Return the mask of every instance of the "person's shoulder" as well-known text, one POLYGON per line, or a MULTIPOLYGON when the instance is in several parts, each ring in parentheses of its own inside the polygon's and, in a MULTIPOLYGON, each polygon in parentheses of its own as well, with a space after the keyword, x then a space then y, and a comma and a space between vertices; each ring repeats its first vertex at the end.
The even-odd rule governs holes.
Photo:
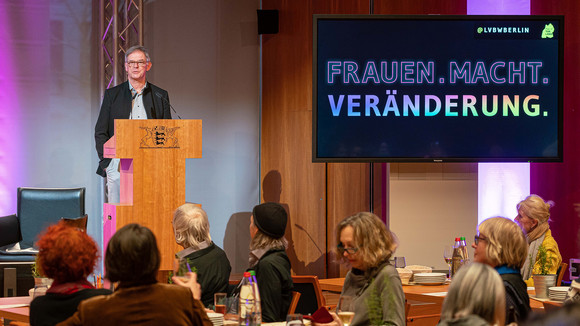
POLYGON ((162 93, 168 93, 167 91, 149 82, 148 83, 149 87, 153 90, 151 91, 162 93))
POLYGON ((105 93, 117 93, 124 89, 128 89, 128 81, 126 81, 118 85, 112 87, 105 90, 105 93))

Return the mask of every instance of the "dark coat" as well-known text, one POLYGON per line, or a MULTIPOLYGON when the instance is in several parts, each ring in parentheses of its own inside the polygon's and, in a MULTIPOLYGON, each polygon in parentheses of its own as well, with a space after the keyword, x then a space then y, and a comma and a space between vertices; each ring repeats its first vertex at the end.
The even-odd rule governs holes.
POLYGON ((254 268, 259 289, 262 312, 262 322, 276 322, 285 321, 292 297, 293 283, 291 273, 291 265, 285 250, 279 249, 269 251, 262 256, 254 268))
POLYGON ((160 325, 196 325, 213 326, 206 313, 203 306, 199 300, 195 300, 190 289, 176 285, 154 283, 127 288, 120 287, 111 295, 94 297, 81 302, 76 313, 70 318, 59 324, 60 326, 71 325, 88 326, 95 325, 143 325, 147 326, 160 325))
POLYGON ((214 293, 226 293, 227 291, 231 269, 230 263, 224 251, 212 242, 210 246, 206 248, 192 253, 186 256, 185 258, 189 259, 190 266, 197 268, 197 280, 201 287, 202 291, 202 295, 201 300, 206 307, 208 307, 214 303, 214 293))
POLYGON ((506 295, 506 325, 512 322, 520 323, 526 320, 531 309, 529 302, 530 300, 527 291, 527 285, 523 280, 521 274, 517 273, 518 274, 500 274, 501 277, 504 283, 506 295))
POLYGON ((51 326, 67 319, 75 313, 80 302, 87 299, 95 296, 111 294, 112 292, 106 289, 86 289, 70 294, 47 293, 46 295, 37 297, 30 303, 30 324, 33 326, 51 326))
MULTIPOLYGON (((132 95, 127 81, 119 85, 106 90, 104 96, 97 122, 95 126, 95 144, 99 159, 99 165, 96 173, 105 177, 105 170, 112 159, 103 157, 103 146, 114 134, 114 119, 129 119, 132 108, 132 95)), ((143 91, 143 102, 148 119, 171 119, 171 115, 168 92, 150 83, 147 83, 147 87, 143 91)))

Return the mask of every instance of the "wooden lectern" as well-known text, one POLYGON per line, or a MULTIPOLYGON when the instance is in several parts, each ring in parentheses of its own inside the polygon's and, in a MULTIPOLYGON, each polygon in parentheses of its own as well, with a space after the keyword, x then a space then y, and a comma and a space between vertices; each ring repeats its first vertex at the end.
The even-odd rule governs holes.
POLYGON ((202 158, 202 120, 126 120, 115 120, 115 135, 104 146, 104 158, 120 158, 121 187, 120 192, 120 203, 105 203, 103 211, 104 218, 103 237, 105 251, 110 238, 118 228, 130 223, 138 223, 151 229, 155 234, 162 258, 160 270, 172 270, 173 259, 180 248, 175 242, 172 224, 173 213, 177 207, 185 203, 185 178, 187 158, 202 158))

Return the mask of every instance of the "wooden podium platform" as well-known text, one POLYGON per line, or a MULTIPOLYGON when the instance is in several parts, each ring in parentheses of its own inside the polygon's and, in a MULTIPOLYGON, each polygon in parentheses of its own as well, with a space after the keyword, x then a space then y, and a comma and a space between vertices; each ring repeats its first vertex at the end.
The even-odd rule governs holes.
POLYGON ((162 257, 160 270, 171 270, 174 255, 180 250, 174 239, 172 224, 173 213, 177 207, 185 203, 185 178, 187 158, 202 158, 202 120, 127 120, 115 120, 115 136, 104 144, 104 158, 120 158, 121 187, 120 192, 120 203, 105 203, 103 211, 104 218, 103 237, 105 251, 110 238, 118 228, 130 223, 138 223, 151 229, 155 234, 162 257))

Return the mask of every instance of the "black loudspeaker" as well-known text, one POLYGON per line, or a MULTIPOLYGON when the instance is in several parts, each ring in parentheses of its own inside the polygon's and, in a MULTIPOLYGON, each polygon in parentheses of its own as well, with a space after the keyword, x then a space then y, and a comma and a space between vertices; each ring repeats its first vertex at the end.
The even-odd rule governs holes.
POLYGON ((257 10, 258 26, 258 34, 274 34, 278 33, 279 29, 279 19, 278 10, 257 10))

